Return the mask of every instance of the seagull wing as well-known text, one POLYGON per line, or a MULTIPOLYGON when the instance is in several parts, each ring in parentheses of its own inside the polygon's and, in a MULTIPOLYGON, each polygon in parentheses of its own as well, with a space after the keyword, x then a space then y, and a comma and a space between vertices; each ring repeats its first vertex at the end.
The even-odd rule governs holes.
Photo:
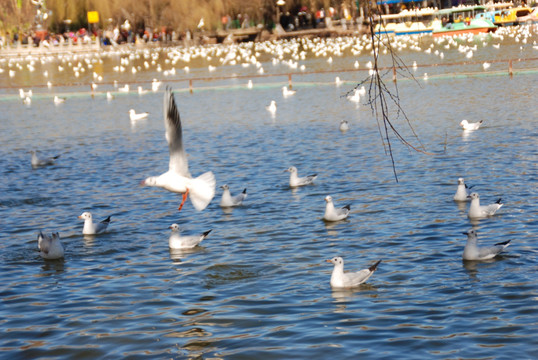
POLYGON ((347 286, 356 286, 364 282, 371 276, 373 272, 368 269, 364 269, 357 272, 352 272, 354 273, 349 272, 344 274, 344 284, 347 286))
POLYGON ((182 133, 182 129, 180 115, 175 102, 174 96, 170 88, 167 88, 164 95, 164 109, 163 109, 166 132, 166 138, 169 145, 170 160, 169 163, 169 170, 184 177, 191 177, 191 176, 188 170, 188 163, 187 156, 183 148, 182 133))

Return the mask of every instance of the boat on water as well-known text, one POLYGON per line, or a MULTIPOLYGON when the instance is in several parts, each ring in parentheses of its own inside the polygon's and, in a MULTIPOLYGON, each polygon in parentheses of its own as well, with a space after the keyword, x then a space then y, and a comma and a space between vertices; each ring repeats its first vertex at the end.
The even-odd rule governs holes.
POLYGON ((483 33, 493 32, 498 28, 488 17, 481 15, 486 12, 486 7, 482 6, 459 6, 437 11, 436 14, 437 19, 434 21, 432 33, 434 37, 445 36, 453 36, 470 33, 476 34, 483 33))
POLYGON ((381 15, 376 19, 378 22, 373 30, 378 34, 401 35, 431 34, 433 29, 433 21, 437 8, 419 8, 409 10, 405 9, 397 14, 393 14, 381 15))
POLYGON ((520 22, 519 18, 529 15, 533 9, 528 7, 516 7, 512 8, 509 8, 501 10, 498 10, 493 13, 494 24, 498 26, 509 26, 518 25, 520 22))

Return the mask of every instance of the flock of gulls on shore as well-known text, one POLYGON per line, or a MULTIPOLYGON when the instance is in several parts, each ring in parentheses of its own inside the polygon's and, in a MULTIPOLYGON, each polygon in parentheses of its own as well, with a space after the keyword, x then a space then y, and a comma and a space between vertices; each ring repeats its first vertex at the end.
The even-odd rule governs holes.
MULTIPOLYGON (((367 38, 339 38, 339 43, 331 39, 299 39, 286 42, 272 42, 251 44, 247 46, 235 45, 227 48, 213 47, 171 48, 167 50, 165 64, 176 65, 179 61, 188 62, 195 57, 218 58, 222 64, 241 64, 246 67, 252 65, 257 66, 259 73, 263 73, 263 68, 257 58, 264 52, 273 54, 273 64, 281 63, 296 69, 299 61, 305 59, 307 50, 318 56, 329 56, 328 61, 332 62, 332 56, 341 56, 346 49, 357 55, 364 51, 372 51, 367 38)), ((182 127, 179 113, 172 90, 168 87, 164 94, 164 118, 170 157, 168 171, 160 175, 146 178, 140 185, 159 187, 174 193, 182 194, 181 209, 188 198, 196 210, 200 211, 206 208, 215 195, 216 181, 213 173, 209 171, 197 177, 192 177, 189 171, 187 157, 183 147, 182 127)), ((380 259, 370 267, 354 273, 344 273, 344 258, 335 257, 326 261, 334 265, 330 283, 333 288, 349 288, 358 286, 368 280, 380 264, 380 259)), ((458 202, 470 202, 468 217, 472 220, 491 217, 503 206, 501 199, 490 205, 481 205, 479 196, 476 192, 470 193, 463 178, 459 178, 456 192, 452 200, 458 202)), ((497 256, 509 245, 510 240, 486 247, 478 247, 476 230, 466 231, 467 241, 462 256, 464 260, 486 260, 497 256)), ((41 256, 45 259, 59 259, 65 255, 58 231, 48 236, 40 231, 38 235, 38 245, 41 256)), ((172 223, 168 246, 172 249, 183 249, 197 247, 209 234, 211 230, 195 236, 182 236, 178 225, 172 223)), ((113 70, 123 72, 132 60, 143 58, 146 70, 157 65, 157 71, 163 71, 161 65, 156 63, 159 53, 145 49, 130 54, 128 58, 121 58, 121 64, 113 70)), ((350 212, 350 205, 336 206, 329 194, 325 198, 326 204, 323 221, 334 222, 346 219, 350 212)), ((91 212, 84 212, 79 217, 84 223, 82 233, 86 235, 95 235, 105 232, 111 221, 110 217, 94 224, 91 212)), ((247 197, 246 189, 233 197, 228 186, 224 184, 220 206, 224 208, 241 206, 247 197)), ((473 48, 449 38, 438 38, 425 51, 430 53, 435 43, 448 49, 453 46, 470 58, 477 45, 473 48)), ((317 174, 300 177, 296 167, 292 166, 285 170, 290 173, 289 188, 311 185, 316 180, 317 174)), ((527 43, 530 33, 528 28, 522 27, 515 32, 500 28, 491 38, 501 40, 505 36, 514 37, 517 42, 527 43)), ((410 37, 404 40, 393 37, 391 47, 399 51, 406 47, 422 51, 417 40, 410 37)), ((32 151, 31 166, 35 168, 54 164, 59 156, 41 159, 32 151)), ((465 132, 478 130, 483 122, 471 123, 463 119, 460 125, 465 132)), ((149 113, 138 113, 132 108, 128 113, 132 122, 147 118, 149 113)), ((366 90, 361 86, 347 99, 358 103, 366 90)), ((31 104, 32 90, 26 91, 20 88, 19 95, 25 104, 31 104)), ((93 72, 92 93, 98 88, 97 82, 102 81, 102 77, 93 72)), ((81 62, 74 66, 70 63, 77 78, 85 68, 81 62)), ((293 96, 296 92, 285 86, 281 89, 283 97, 293 96)), ((278 108, 274 100, 265 108, 274 116, 278 108)), ((344 133, 350 128, 347 120, 342 120, 339 129, 344 133)), ((88 69, 92 69, 92 61, 103 61, 86 57, 83 61, 88 69)), ((161 82, 154 79, 151 88, 154 93, 159 90, 161 82)), ((129 84, 119 88, 115 82, 118 92, 130 92, 129 84)), ((67 99, 54 96, 54 103, 59 105, 67 99)), ((109 101, 114 100, 114 95, 107 91, 106 96, 109 101)), ((148 91, 139 86, 137 92, 141 95, 148 91)), ((169 76, 176 69, 164 71, 163 76, 169 76)), ((335 80, 336 86, 340 86, 343 82, 338 76, 335 80)), ((434 54, 443 59, 443 53, 435 50, 434 54)), ((133 74, 142 69, 132 65, 133 74)), ((14 76, 15 69, 9 69, 9 75, 14 76)), ((188 72, 190 67, 185 66, 183 71, 188 72)), ((31 61, 27 66, 32 71, 31 61)), ((250 79, 247 86, 253 87, 250 79)), ((60 64, 59 71, 65 71, 60 64)), ((7 66, 13 67, 11 60, 7 66)), ((496 49, 500 45, 492 44, 496 49)), ((48 61, 45 56, 41 61, 48 61)), ((365 64, 370 69, 372 64, 365 64)), ((489 67, 484 64, 484 71, 489 67)), ((5 71, 0 66, 0 73, 5 71)), ((535 42, 533 48, 538 49, 535 42)), ((355 67, 360 67, 357 61, 355 67)))

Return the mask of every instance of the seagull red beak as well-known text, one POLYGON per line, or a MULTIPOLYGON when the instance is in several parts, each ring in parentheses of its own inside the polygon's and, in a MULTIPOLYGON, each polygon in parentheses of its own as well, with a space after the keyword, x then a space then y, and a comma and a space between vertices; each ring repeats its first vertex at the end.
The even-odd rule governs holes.
POLYGON ((139 184, 139 186, 145 186, 146 185, 146 181, 144 180, 142 180, 139 184))
POLYGON ((331 263, 333 262, 329 259, 325 260, 327 263, 331 263))

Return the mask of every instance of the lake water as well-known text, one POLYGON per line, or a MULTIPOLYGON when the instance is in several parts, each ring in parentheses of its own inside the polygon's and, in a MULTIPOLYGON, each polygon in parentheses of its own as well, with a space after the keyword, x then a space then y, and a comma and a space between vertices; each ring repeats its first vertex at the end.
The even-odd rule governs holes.
MULTIPOLYGON (((537 60, 514 62, 514 78, 508 77, 506 60, 536 58, 536 32, 524 45, 514 37, 474 39, 478 47, 471 61, 454 48, 433 47, 444 52, 444 61, 432 54, 403 49, 400 55, 408 65, 472 61, 468 65, 410 68, 418 81, 400 79, 397 86, 401 104, 428 154, 417 153, 391 138, 399 183, 395 178, 369 105, 350 103, 344 95, 367 75, 367 71, 349 72, 357 58, 363 70, 369 53, 353 56, 347 52, 328 63, 328 56, 306 56, 304 74, 294 69, 293 86, 298 94, 283 100, 280 88, 288 83, 287 76, 260 77, 256 66, 222 65, 209 74, 208 61, 193 60, 188 75, 178 63, 176 75, 166 78, 153 66, 136 74, 112 70, 129 52, 105 55, 76 80, 67 62, 75 66, 81 59, 36 61, 34 73, 18 69, 13 77, 7 76, 8 62, 4 59, 0 96, 0 284, 0 357, 8 359, 185 358, 260 359, 394 358, 405 359, 535 358, 538 347, 537 235, 538 223, 537 160, 537 60), (182 119, 185 144, 193 176, 212 170, 219 185, 228 184, 233 194, 248 188, 244 206, 225 211, 219 207, 221 189, 207 209, 198 213, 189 202, 178 212, 180 196, 158 189, 137 186, 143 178, 166 171, 169 162, 162 117, 163 85, 157 94, 117 93, 112 81, 146 87, 153 77, 165 80, 174 88, 182 119), (458 177, 464 177, 486 204, 502 197, 504 204, 496 216, 471 224, 466 215, 467 205, 452 202, 458 177), (332 266, 324 260, 342 255, 347 269, 356 271, 383 260, 367 283, 348 291, 332 291, 329 282, 332 266), (467 237, 461 233, 475 227, 482 245, 513 240, 503 255, 487 262, 463 262, 461 256, 467 237), (170 224, 178 223, 186 235, 214 230, 198 248, 173 253, 167 248, 170 224), (66 251, 64 260, 46 261, 39 256, 36 238, 39 231, 59 231, 66 251), (81 235, 82 223, 76 216, 90 210, 98 220, 113 216, 107 233, 93 237, 81 235), (345 222, 323 223, 324 196, 331 195, 337 205, 351 204, 351 214, 345 222), (285 168, 296 165, 300 175, 318 173, 315 185, 291 190, 285 168), (28 150, 39 149, 42 155, 62 154, 55 166, 32 170, 28 150), (480 130, 464 135, 458 125, 462 119, 485 120, 480 130), (104 77, 93 99, 88 88, 93 70, 104 77), (188 79, 235 75, 242 77, 215 81, 194 80, 194 93, 188 93, 188 79), (131 125, 127 111, 150 111, 149 119, 131 125), (24 106, 18 97, 18 87, 34 90, 31 106, 24 106), (274 119, 264 108, 274 98, 279 108, 274 119), (341 119, 351 124, 348 133, 338 131, 341 119), (51 98, 59 94, 68 100, 56 107, 51 98), (334 85, 335 75, 347 81, 341 88, 334 85), (104 92, 113 91, 117 98, 107 103, 104 92), (43 87, 48 79, 67 86, 43 87), (249 75, 255 81, 252 90, 245 87, 249 75), (482 61, 491 61, 491 69, 482 70, 482 61), (69 69, 58 73, 59 63, 69 69)), ((262 54, 259 58, 266 74, 286 74, 289 70, 262 54)), ((393 124, 416 146, 403 117, 397 119, 392 107, 393 124)), ((389 89, 395 91, 389 74, 385 77, 389 89)), ((158 63, 169 67, 161 53, 158 63)), ((32 60, 20 60, 24 67, 32 60)))

